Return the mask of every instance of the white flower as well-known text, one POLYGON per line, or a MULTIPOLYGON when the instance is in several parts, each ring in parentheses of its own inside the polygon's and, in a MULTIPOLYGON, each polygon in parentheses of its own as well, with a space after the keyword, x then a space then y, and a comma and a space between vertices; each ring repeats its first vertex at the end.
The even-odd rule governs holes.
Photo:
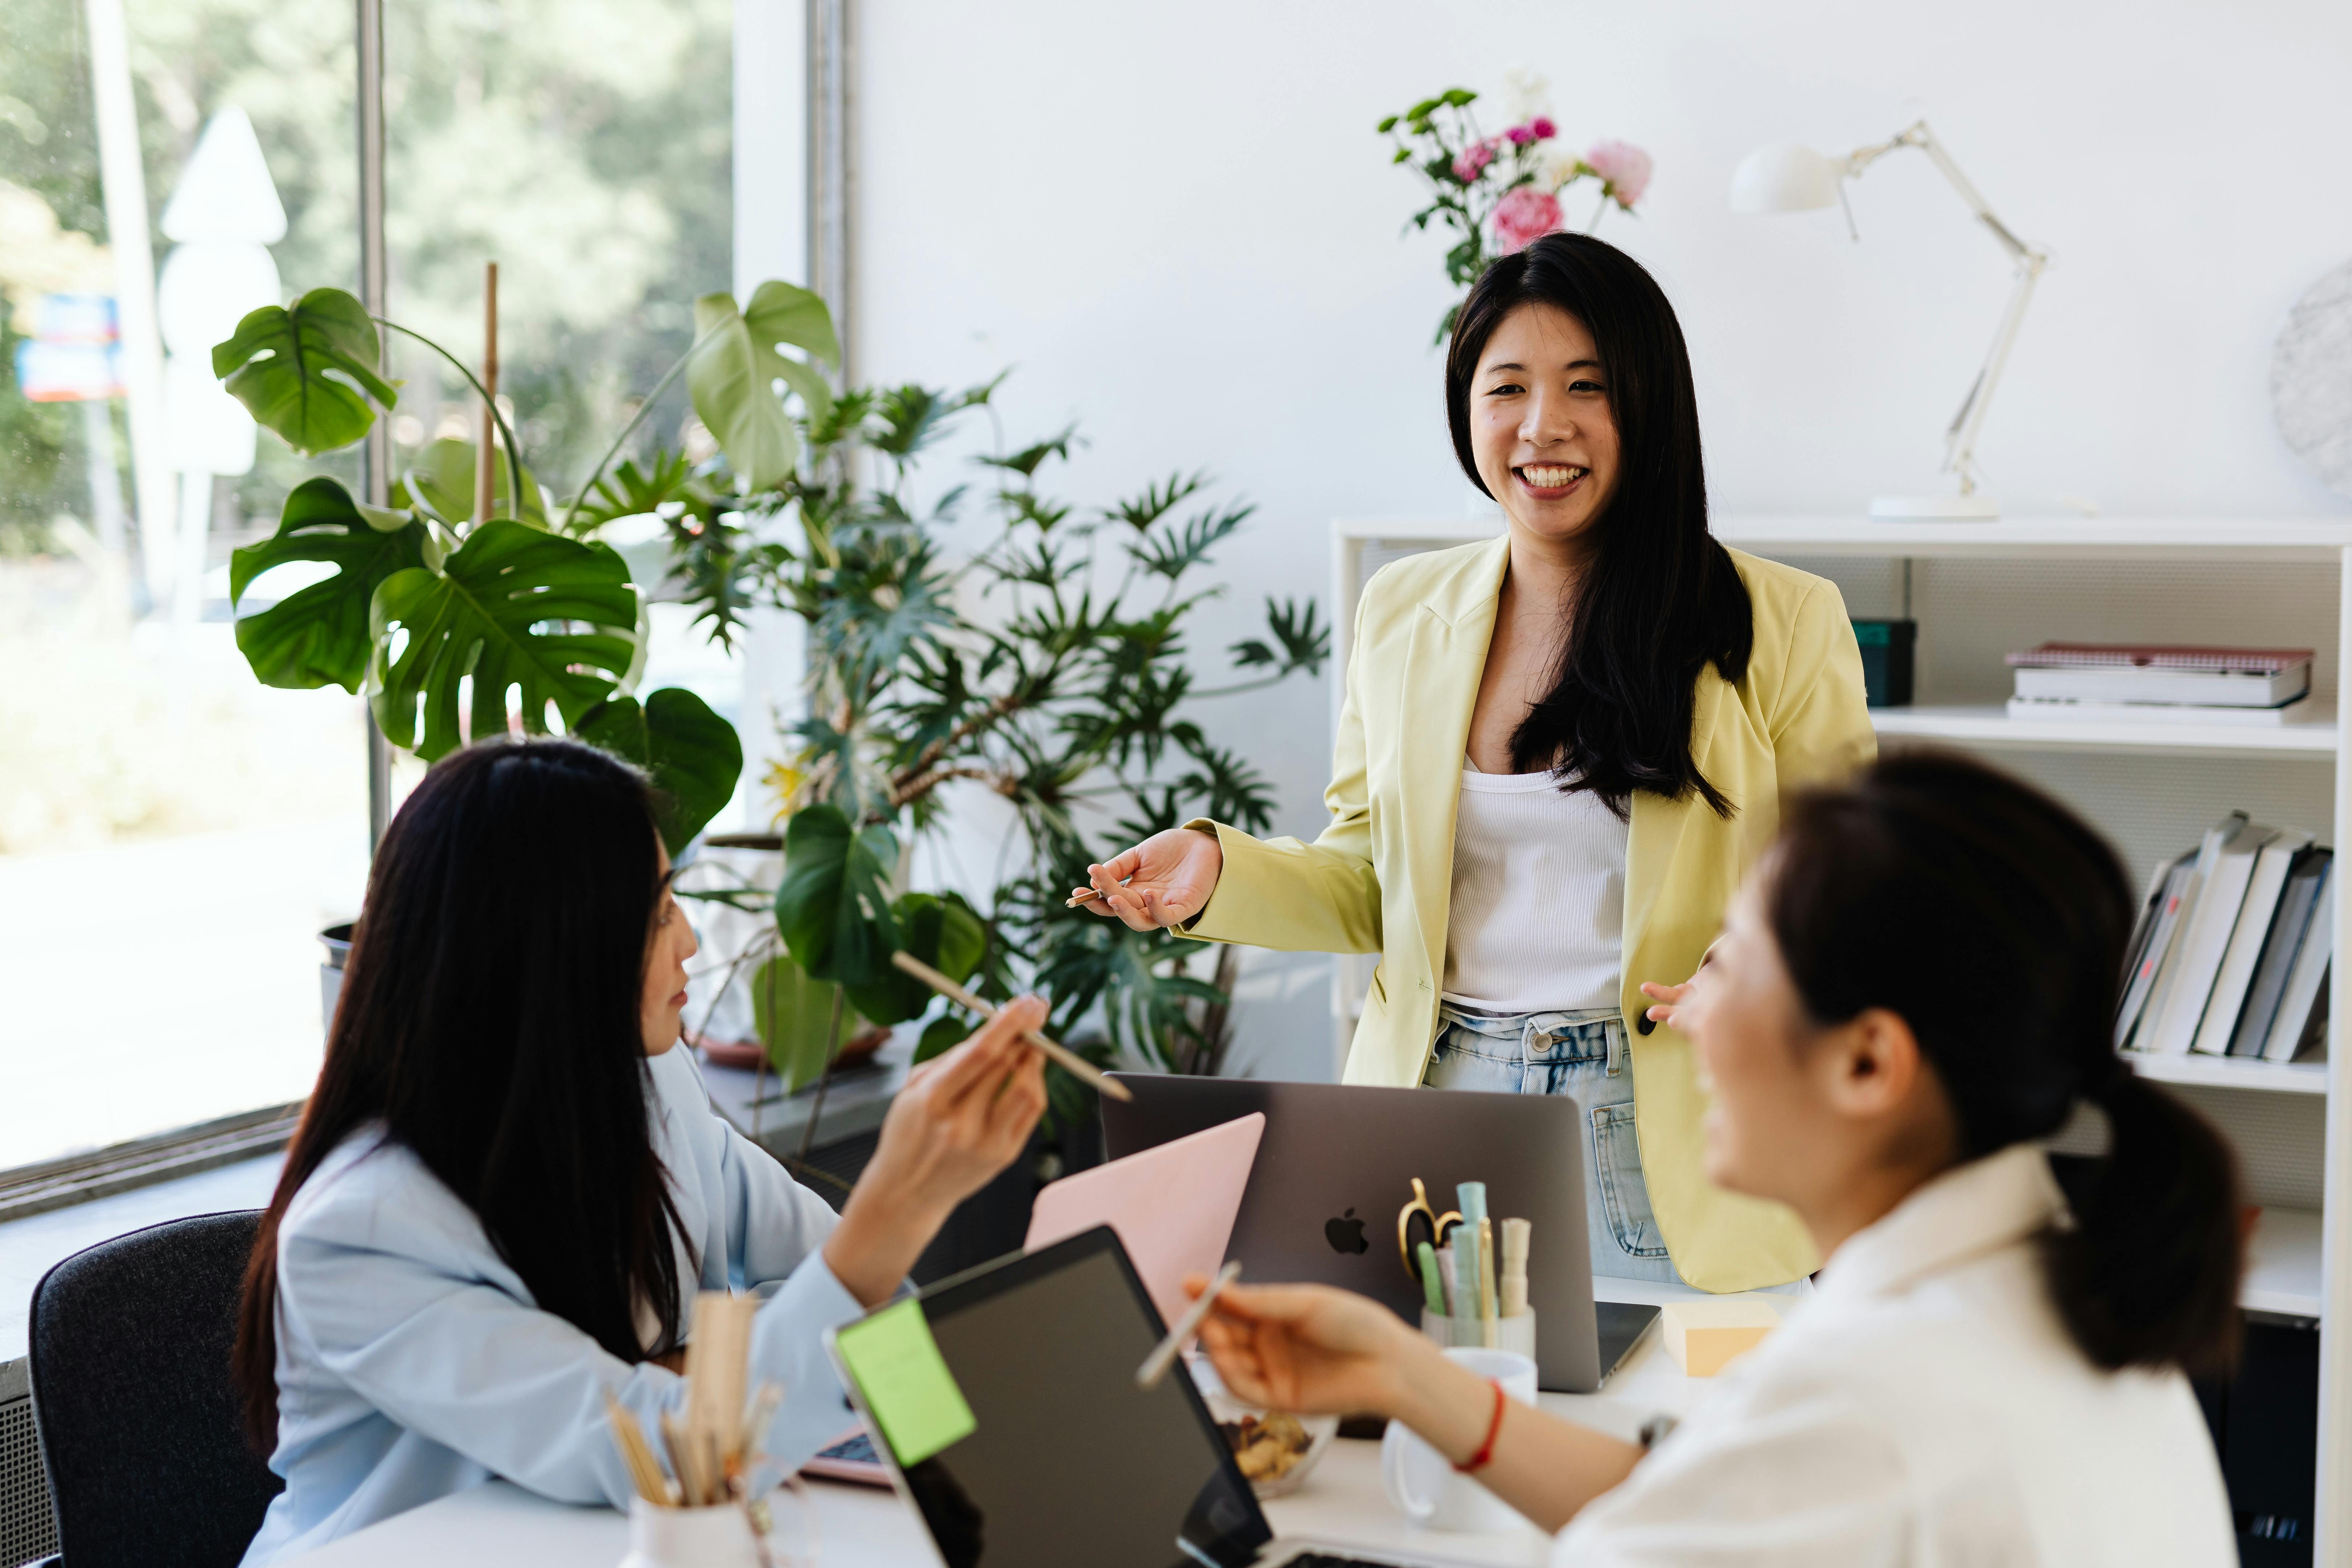
POLYGON ((1508 109, 1510 122, 1519 123, 1549 111, 1549 81, 1544 77, 1524 68, 1515 68, 1504 74, 1504 99, 1508 109))

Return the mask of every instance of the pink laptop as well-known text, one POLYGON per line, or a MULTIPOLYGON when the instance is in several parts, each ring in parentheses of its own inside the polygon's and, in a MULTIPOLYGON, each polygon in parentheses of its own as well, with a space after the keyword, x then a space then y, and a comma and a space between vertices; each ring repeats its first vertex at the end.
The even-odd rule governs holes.
POLYGON ((1173 1322, 1191 1303, 1181 1283, 1187 1275, 1213 1276, 1224 1261, 1226 1248, 1265 1123, 1263 1112, 1254 1112, 1049 1184, 1036 1196, 1024 1249, 1032 1251, 1106 1223, 1115 1230, 1164 1321, 1173 1322))

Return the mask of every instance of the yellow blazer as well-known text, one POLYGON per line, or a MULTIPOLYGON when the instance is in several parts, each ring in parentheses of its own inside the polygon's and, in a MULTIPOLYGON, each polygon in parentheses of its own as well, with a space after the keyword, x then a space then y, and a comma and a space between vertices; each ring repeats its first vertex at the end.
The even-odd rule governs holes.
MULTIPOLYGON (((1312 845, 1289 837, 1264 840, 1213 822, 1224 855, 1221 880, 1187 935, 1283 950, 1381 953, 1345 1071, 1345 1082, 1406 1087, 1421 1083, 1436 1032, 1444 961, 1460 768, 1508 558, 1507 539, 1412 556, 1385 567, 1367 584, 1360 605, 1327 804, 1332 824, 1312 845)), ((1688 1040, 1644 1018, 1640 982, 1680 983, 1695 971, 1742 875, 1775 837, 1784 794, 1850 773, 1875 755, 1856 641, 1834 584, 1733 551, 1754 608, 1754 650, 1743 679, 1727 683, 1710 665, 1698 678, 1691 748, 1700 771, 1737 808, 1726 821, 1699 800, 1633 795, 1628 845, 1621 1006, 1631 1033, 1637 1137, 1652 1207, 1677 1271, 1695 1287, 1724 1292, 1786 1283, 1819 1267, 1811 1242, 1790 1210, 1716 1187, 1701 1174, 1701 1092, 1688 1040)))

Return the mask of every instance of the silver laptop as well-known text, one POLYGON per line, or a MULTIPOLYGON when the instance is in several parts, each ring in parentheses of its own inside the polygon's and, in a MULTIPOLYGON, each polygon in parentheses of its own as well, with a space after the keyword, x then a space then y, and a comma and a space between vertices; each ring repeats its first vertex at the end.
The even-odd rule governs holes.
POLYGON ((825 1335, 825 1344, 899 1491, 922 1521, 947 1568, 1431 1568, 1429 1559, 1276 1536, 1189 1375, 1177 1368, 1149 1391, 1138 1387, 1137 1371, 1163 1336, 1164 1326, 1112 1229, 1100 1226, 1045 1248, 984 1265, 825 1335), (887 1314, 919 1309, 937 1361, 911 1376, 906 1354, 877 1353, 875 1346, 904 1338, 856 1343, 887 1314), (940 1373, 951 1382, 955 1420, 940 1425, 940 1373))
POLYGON ((1574 1098, 1121 1073, 1114 1076, 1134 1094, 1132 1101, 1101 1100, 1108 1154, 1114 1159, 1257 1110, 1267 1121, 1227 1250, 1254 1282, 1324 1282, 1371 1296, 1417 1324, 1423 1294, 1399 1255, 1398 1223, 1417 1176, 1438 1214, 1452 1209, 1457 1183, 1484 1181, 1491 1215, 1532 1221, 1528 1296, 1538 1316, 1538 1384, 1543 1389, 1589 1393, 1600 1387, 1657 1318, 1656 1307, 1594 1301, 1587 1238, 1583 1114, 1574 1098))

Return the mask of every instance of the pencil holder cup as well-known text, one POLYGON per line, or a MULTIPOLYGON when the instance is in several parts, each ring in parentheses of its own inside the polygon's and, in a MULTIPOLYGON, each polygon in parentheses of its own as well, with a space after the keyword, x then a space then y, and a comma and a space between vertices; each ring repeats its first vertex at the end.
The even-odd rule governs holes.
POLYGON ((675 1508, 658 1505, 640 1497, 632 1499, 630 1512, 630 1549, 619 1568, 760 1568, 761 1559, 748 1514, 739 1502, 693 1508, 675 1508))
MULTIPOLYGON (((1483 1320, 1438 1314, 1423 1308, 1421 1324, 1423 1334, 1443 1348, 1475 1348, 1486 1345, 1483 1320)), ((1536 1313, 1532 1310, 1496 1320, 1496 1338, 1491 1348, 1513 1352, 1534 1359, 1536 1352, 1536 1313)))

